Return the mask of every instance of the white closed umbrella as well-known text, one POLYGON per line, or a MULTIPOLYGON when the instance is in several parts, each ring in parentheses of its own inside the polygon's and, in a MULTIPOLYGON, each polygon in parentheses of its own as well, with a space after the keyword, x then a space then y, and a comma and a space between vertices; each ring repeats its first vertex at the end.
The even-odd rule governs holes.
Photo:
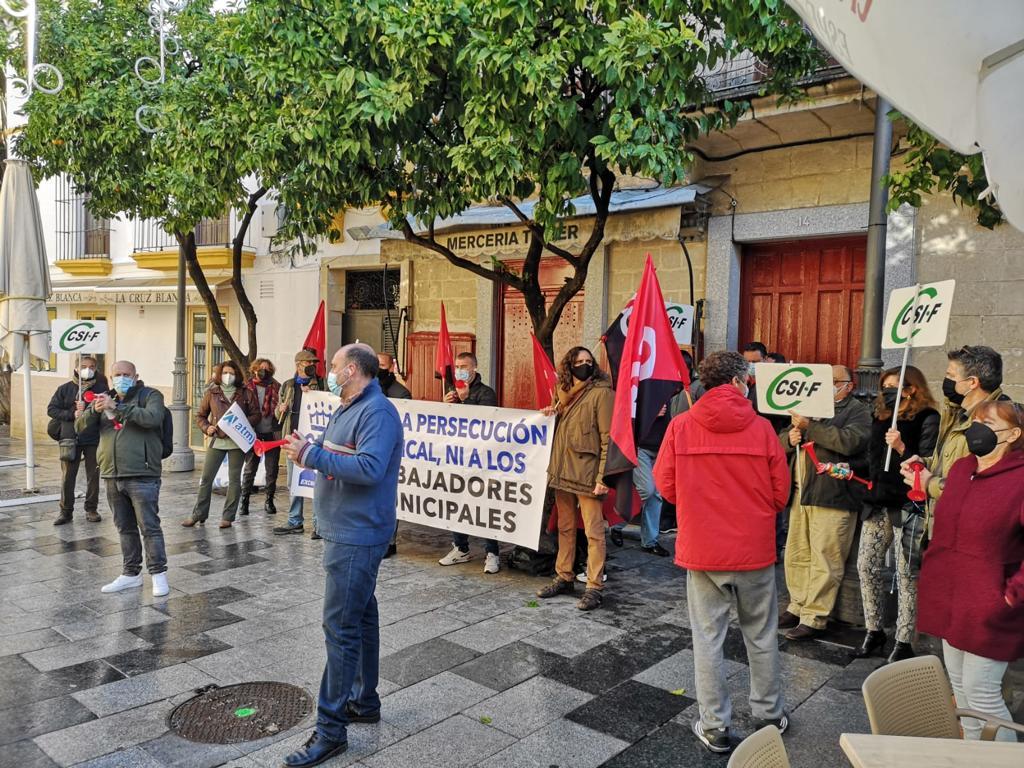
POLYGON ((1024 0, 987 0, 978 3, 959 0, 786 0, 810 28, 819 42, 854 76, 890 101, 895 107, 956 151, 967 154, 983 151, 989 185, 1007 220, 1024 232, 1024 142, 1020 133, 1024 120, 1024 0))
POLYGON ((51 292, 44 238, 35 187, 28 164, 22 160, 8 159, 0 192, 0 348, 14 369, 24 368, 25 437, 26 447, 26 490, 35 490, 30 357, 48 358, 50 325, 45 303, 51 292))

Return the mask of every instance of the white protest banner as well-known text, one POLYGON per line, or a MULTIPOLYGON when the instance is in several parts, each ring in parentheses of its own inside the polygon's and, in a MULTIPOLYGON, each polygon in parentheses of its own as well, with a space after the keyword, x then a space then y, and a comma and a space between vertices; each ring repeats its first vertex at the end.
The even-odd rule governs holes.
MULTIPOLYGON (((695 311, 694 306, 665 301, 666 310, 677 346, 688 346, 692 344, 693 326, 695 311)), ((629 321, 633 310, 632 302, 636 300, 635 294, 629 304, 622 312, 622 319, 620 323, 620 329, 624 338, 627 334, 629 321)))
POLYGON ((934 283, 895 290, 891 292, 883 330, 882 347, 886 349, 900 349, 910 346, 919 347, 942 346, 946 341, 956 280, 947 280, 934 283))
POLYGON ((539 542, 549 459, 555 419, 533 411, 409 400, 393 401, 403 421, 405 442, 398 486, 398 519, 427 526, 510 543, 536 549, 539 542))
POLYGON ((218 421, 216 426, 238 445, 244 453, 250 451, 256 439, 256 433, 238 402, 234 402, 218 421))
MULTIPOLYGON (((319 438, 326 428, 333 412, 340 406, 340 398, 328 392, 314 391, 302 392, 299 415, 296 431, 309 442, 319 438)), ((292 496, 300 496, 306 498, 313 498, 317 471, 309 468, 300 469, 296 467, 291 476, 289 487, 289 491, 292 496)))
POLYGON ((58 353, 105 353, 107 349, 108 337, 106 321, 92 320, 53 320, 51 324, 51 352, 58 353))
POLYGON ((815 364, 797 364, 755 363, 755 375, 757 382, 757 409, 763 415, 790 415, 794 413, 809 418, 830 418, 834 416, 833 374, 831 365, 815 364))

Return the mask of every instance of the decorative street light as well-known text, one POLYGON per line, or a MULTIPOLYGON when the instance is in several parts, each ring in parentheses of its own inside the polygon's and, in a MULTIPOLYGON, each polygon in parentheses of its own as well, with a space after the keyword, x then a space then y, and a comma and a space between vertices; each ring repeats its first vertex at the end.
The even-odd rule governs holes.
MULTIPOLYGON (((149 4, 149 25, 157 33, 159 40, 159 48, 158 59, 151 56, 141 56, 135 61, 134 69, 136 76, 144 85, 153 86, 163 84, 166 79, 166 57, 177 55, 181 49, 177 39, 169 36, 170 26, 167 16, 172 12, 179 11, 185 7, 187 0, 151 0, 149 4)), ((150 134, 155 134, 157 129, 145 123, 143 116, 153 108, 144 104, 136 110, 135 119, 141 130, 150 134)))
POLYGON ((17 19, 25 19, 26 31, 25 39, 26 57, 25 77, 10 77, 11 84, 20 88, 24 93, 26 98, 36 90, 51 95, 58 93, 64 86, 62 73, 52 64, 35 62, 36 44, 36 28, 37 24, 35 0, 27 0, 24 7, 20 9, 13 8, 7 0, 0 0, 0 7, 10 16, 17 19), (51 87, 40 82, 39 76, 44 73, 48 74, 55 82, 51 87))

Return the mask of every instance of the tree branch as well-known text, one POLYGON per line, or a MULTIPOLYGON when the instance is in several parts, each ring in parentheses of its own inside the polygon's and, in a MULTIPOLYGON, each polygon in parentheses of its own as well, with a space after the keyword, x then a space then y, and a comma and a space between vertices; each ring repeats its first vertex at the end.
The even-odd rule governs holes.
POLYGON ((433 236, 433 224, 430 228, 429 237, 424 237, 415 233, 408 221, 403 221, 402 232, 407 241, 432 251, 441 255, 452 264, 485 279, 496 282, 503 282, 521 291, 523 290, 523 281, 513 274, 502 271, 488 269, 472 261, 457 255, 450 249, 437 242, 433 236))
MULTIPOLYGON (((261 187, 249 196, 245 213, 239 225, 232 243, 232 268, 231 285, 247 325, 247 335, 248 347, 247 362, 254 360, 257 354, 257 327, 258 319, 253 305, 246 292, 242 278, 242 255, 245 237, 257 207, 257 203, 268 191, 266 187, 261 187)), ((248 364, 242 371, 243 378, 248 381, 249 377, 248 364)))

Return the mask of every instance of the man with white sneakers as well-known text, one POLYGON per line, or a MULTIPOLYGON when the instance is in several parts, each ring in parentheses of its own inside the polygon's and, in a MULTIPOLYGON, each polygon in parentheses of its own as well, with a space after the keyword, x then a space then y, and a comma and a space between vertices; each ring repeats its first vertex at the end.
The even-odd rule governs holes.
POLYGON ((144 544, 147 566, 152 578, 153 595, 159 597, 168 595, 167 561, 159 514, 159 497, 163 448, 162 433, 165 409, 163 397, 158 390, 144 386, 138 378, 134 363, 119 360, 112 368, 112 391, 97 395, 87 409, 79 402, 75 427, 80 432, 98 425, 100 434, 98 457, 101 478, 105 481, 108 504, 120 535, 124 563, 122 575, 102 588, 101 592, 110 593, 143 586, 142 563, 144 544))

